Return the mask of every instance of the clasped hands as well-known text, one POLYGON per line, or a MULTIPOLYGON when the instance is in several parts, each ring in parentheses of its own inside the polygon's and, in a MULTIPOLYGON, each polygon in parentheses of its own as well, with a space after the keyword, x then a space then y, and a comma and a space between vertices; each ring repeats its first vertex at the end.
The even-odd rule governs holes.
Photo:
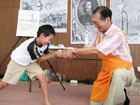
POLYGON ((55 56, 59 58, 70 59, 74 58, 75 57, 72 53, 72 49, 68 49, 70 50, 58 50, 55 52, 55 56))

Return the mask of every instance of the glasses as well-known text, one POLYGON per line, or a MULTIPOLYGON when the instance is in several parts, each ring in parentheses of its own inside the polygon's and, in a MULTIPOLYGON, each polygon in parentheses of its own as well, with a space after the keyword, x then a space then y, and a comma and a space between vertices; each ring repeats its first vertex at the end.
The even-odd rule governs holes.
POLYGON ((101 20, 99 21, 93 21, 93 25, 98 25, 104 22, 105 22, 105 20, 101 20))

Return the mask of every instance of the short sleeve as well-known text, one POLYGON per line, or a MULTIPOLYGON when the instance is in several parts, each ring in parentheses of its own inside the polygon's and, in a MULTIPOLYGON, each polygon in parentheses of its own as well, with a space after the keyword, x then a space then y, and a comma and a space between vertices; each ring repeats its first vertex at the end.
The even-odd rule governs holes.
POLYGON ((111 53, 120 46, 123 40, 124 36, 121 32, 117 32, 115 33, 110 36, 106 36, 96 47, 97 49, 105 55, 109 55, 107 54, 111 53))

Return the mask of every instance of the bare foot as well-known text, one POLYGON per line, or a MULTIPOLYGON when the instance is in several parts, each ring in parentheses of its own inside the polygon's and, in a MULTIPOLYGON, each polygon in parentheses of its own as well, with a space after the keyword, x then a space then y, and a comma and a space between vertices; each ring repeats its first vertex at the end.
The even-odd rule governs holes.
POLYGON ((43 105, 51 105, 50 102, 47 102, 43 105))

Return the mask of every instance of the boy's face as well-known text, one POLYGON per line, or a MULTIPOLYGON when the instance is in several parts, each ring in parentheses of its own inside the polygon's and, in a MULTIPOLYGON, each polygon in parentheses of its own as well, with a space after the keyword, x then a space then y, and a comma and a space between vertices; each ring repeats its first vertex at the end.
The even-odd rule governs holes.
POLYGON ((46 45, 50 43, 52 43, 50 42, 54 39, 54 35, 52 34, 48 35, 50 36, 45 36, 43 32, 40 36, 40 44, 42 45, 46 45))

